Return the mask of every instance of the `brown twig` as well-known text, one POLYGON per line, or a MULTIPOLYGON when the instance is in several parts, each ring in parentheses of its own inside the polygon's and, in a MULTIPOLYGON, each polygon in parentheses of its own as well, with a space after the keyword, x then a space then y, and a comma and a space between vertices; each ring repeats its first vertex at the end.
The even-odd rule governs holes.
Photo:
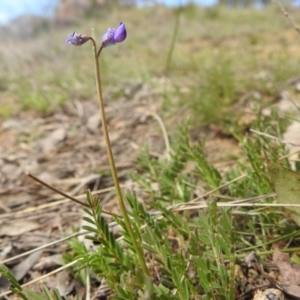
POLYGON ((273 2, 277 4, 280 8, 283 14, 289 22, 294 28, 297 32, 299 35, 300 33, 300 29, 299 27, 293 19, 285 9, 282 4, 279 0, 273 0, 273 2))
POLYGON ((32 173, 27 172, 26 175, 37 182, 49 189, 59 194, 64 197, 69 199, 79 204, 88 208, 89 208, 88 204, 85 203, 57 189, 51 186, 40 179, 31 174, 32 173))
MULTIPOLYGON (((30 173, 28 172, 26 175, 37 182, 41 184, 47 188, 55 192, 68 199, 88 208, 89 208, 88 204, 85 203, 55 188, 46 183, 40 179, 36 177, 30 173)), ((122 217, 115 214, 105 210, 102 210, 103 213, 113 216, 116 216, 120 218, 122 217)))

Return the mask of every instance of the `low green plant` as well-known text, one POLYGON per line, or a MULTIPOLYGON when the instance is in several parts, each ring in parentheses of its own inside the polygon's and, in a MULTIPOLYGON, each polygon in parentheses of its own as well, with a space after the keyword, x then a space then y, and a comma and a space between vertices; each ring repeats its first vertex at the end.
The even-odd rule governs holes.
POLYGON ((79 260, 76 269, 88 267, 98 278, 106 278, 108 285, 114 293, 123 299, 135 299, 139 297, 144 297, 154 299, 196 299, 201 295, 207 295, 203 299, 218 299, 221 295, 223 299, 229 299, 234 291, 234 278, 233 274, 234 264, 234 231, 232 221, 227 211, 218 209, 215 203, 209 203, 207 213, 201 212, 197 218, 190 220, 169 210, 157 202, 156 207, 163 217, 156 217, 151 215, 132 193, 126 194, 125 198, 130 208, 130 214, 135 233, 139 236, 139 241, 148 257, 148 268, 153 271, 157 269, 159 273, 153 273, 151 278, 144 282, 142 270, 130 239, 130 235, 123 220, 116 217, 115 221, 122 227, 121 236, 117 239, 109 229, 109 225, 101 215, 101 207, 99 201, 88 192, 87 197, 90 208, 85 210, 88 215, 85 219, 90 225, 84 227, 91 235, 86 237, 99 244, 98 250, 89 253, 79 241, 72 242, 73 259, 79 260), (192 269, 196 276, 188 276, 192 269), (172 237, 167 234, 172 231, 174 233, 172 237), (224 264, 225 259, 229 261, 228 265, 224 264))
POLYGON ((191 246, 192 261, 194 264, 194 269, 197 275, 196 282, 199 282, 199 287, 207 295, 201 299, 234 299, 235 283, 235 276, 234 272, 235 264, 235 229, 229 211, 225 209, 218 210, 216 202, 213 202, 208 205, 207 210, 199 213, 199 218, 195 223, 194 233, 191 238, 192 248, 191 246))
POLYGON ((0 111, 0 116, 5 117, 3 118, 7 118, 9 117, 13 114, 13 110, 11 106, 12 105, 7 104, 3 104, 2 106, 1 104, 0 111))
POLYGON ((191 185, 193 181, 190 175, 185 172, 186 164, 187 166, 188 144, 188 136, 187 127, 184 126, 178 130, 174 136, 174 145, 167 157, 156 158, 151 156, 147 147, 141 152, 137 160, 139 166, 140 172, 135 172, 131 175, 134 180, 140 184, 143 189, 150 197, 151 201, 157 201, 174 204, 180 202, 186 202, 190 200, 192 191, 191 185), (158 188, 156 189, 152 187, 156 184, 158 184, 158 188))
MULTIPOLYGON (((284 240, 292 237, 282 226, 273 228, 268 225, 280 222, 281 215, 273 211, 258 211, 254 214, 247 215, 249 208, 242 209, 241 213, 247 214, 244 218, 247 222, 240 222, 239 217, 235 218, 230 209, 220 209, 214 197, 207 198, 206 204, 207 208, 196 213, 192 208, 181 213, 175 209, 193 201, 193 189, 197 186, 202 186, 205 190, 218 189, 223 183, 239 175, 241 171, 246 172, 247 177, 229 186, 227 190, 218 190, 231 196, 255 196, 271 191, 265 168, 264 157, 259 150, 263 150, 264 155, 273 160, 286 152, 279 143, 267 143, 266 137, 254 134, 244 141, 245 156, 235 167, 222 175, 204 156, 205 143, 201 142, 193 146, 189 138, 189 128, 187 124, 180 126, 172 140, 169 155, 163 158, 152 157, 149 151, 143 151, 138 160, 140 168, 138 173, 133 174, 133 178, 143 188, 147 201, 143 204, 132 191, 123 195, 136 242, 140 245, 147 260, 147 267, 151 276, 145 278, 138 255, 132 242, 131 235, 122 216, 114 216, 114 223, 108 223, 101 213, 102 208, 99 200, 87 192, 86 225, 84 229, 89 232, 87 238, 99 246, 93 251, 88 251, 84 245, 76 239, 72 241, 66 257, 67 261, 77 261, 72 273, 84 283, 87 269, 92 278, 105 278, 113 294, 113 299, 233 299, 236 283, 234 272, 236 261, 236 253, 242 251, 246 247, 255 247, 265 251, 269 250, 270 238, 284 240), (121 227, 117 238, 110 227, 117 224, 121 227), (255 241, 249 240, 243 233, 255 235, 255 241), (188 172, 185 171, 188 166, 193 166, 188 172), (284 236, 278 235, 285 232, 284 236)), ((260 122, 270 129, 270 133, 279 134, 284 127, 278 115, 274 111, 271 118, 261 115, 260 122)), ((55 291, 49 292, 44 289, 42 295, 30 294, 33 299, 57 299, 55 291), (47 298, 50 294, 52 298, 47 298)), ((13 282, 13 278, 5 272, 4 276, 13 282)), ((13 291, 22 292, 29 296, 28 291, 13 291)))

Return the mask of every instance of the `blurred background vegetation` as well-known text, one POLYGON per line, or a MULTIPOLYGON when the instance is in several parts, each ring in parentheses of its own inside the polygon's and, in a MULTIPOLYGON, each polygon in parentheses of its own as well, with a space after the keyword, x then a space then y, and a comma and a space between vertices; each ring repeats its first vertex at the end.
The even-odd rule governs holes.
MULTIPOLYGON (((172 7, 157 4, 158 1, 133 1, 129 0, 101 1, 60 1, 53 18, 32 16, 25 20, 21 16, 3 26, 0 35, 3 41, 0 46, 0 115, 6 118, 16 114, 21 110, 36 110, 49 114, 62 105, 79 101, 94 100, 95 94, 93 66, 90 47, 86 45, 78 48, 65 45, 64 41, 69 33, 75 31, 85 34, 91 34, 91 27, 98 42, 108 27, 116 27, 121 20, 127 25, 128 39, 119 47, 112 47, 106 50, 101 60, 102 77, 107 101, 126 98, 125 91, 127 87, 138 82, 142 82, 161 91, 166 117, 170 117, 180 110, 182 116, 188 115, 197 123, 206 125, 214 124, 231 131, 233 122, 243 129, 247 127, 246 116, 241 120, 241 111, 256 105, 267 106, 278 101, 283 90, 299 75, 298 65, 299 61, 298 38, 294 30, 284 17, 278 6, 266 0, 256 1, 219 0, 217 4, 207 7, 202 7, 191 2, 184 5, 172 7)), ((283 2, 296 20, 299 15, 297 7, 290 2, 283 2)), ((292 87, 292 93, 298 93, 297 88, 292 87)))

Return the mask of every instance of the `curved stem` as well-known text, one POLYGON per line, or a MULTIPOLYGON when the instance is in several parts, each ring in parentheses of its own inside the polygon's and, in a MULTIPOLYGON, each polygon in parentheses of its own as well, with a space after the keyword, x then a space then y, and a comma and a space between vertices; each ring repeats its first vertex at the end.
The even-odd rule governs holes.
POLYGON ((111 147, 107 125, 104 103, 102 93, 100 74, 99 61, 98 59, 103 48, 102 45, 97 53, 96 43, 94 39, 90 38, 92 42, 93 46, 95 65, 95 73, 96 79, 97 93, 100 109, 101 118, 104 137, 110 166, 113 180, 116 191, 118 202, 122 215, 133 245, 133 247, 138 255, 144 273, 148 276, 150 275, 146 264, 144 255, 143 251, 141 247, 138 243, 131 224, 126 208, 123 198, 117 174, 114 160, 111 147))

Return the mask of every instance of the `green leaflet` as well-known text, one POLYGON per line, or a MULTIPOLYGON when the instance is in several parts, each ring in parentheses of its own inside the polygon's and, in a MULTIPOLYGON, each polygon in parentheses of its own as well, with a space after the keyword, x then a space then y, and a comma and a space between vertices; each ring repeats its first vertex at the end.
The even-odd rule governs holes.
MULTIPOLYGON (((270 178, 278 198, 278 203, 283 204, 300 204, 300 173, 295 172, 279 165, 274 163, 270 163, 269 169, 270 173, 270 178)), ((290 211, 292 219, 300 226, 300 207, 287 207, 286 209, 290 211)))

